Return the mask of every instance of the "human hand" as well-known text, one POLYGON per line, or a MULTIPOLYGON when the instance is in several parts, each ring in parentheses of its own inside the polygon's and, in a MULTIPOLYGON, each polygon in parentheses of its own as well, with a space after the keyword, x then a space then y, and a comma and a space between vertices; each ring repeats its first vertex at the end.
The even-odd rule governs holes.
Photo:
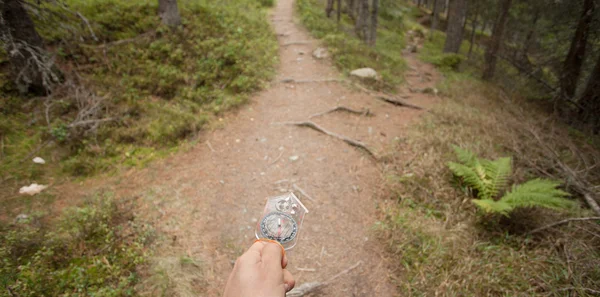
POLYGON ((257 241, 241 256, 237 260, 228 280, 225 288, 224 297, 282 297, 295 286, 295 282, 290 272, 285 269, 288 261, 283 251, 282 246, 276 243, 263 241, 257 241))

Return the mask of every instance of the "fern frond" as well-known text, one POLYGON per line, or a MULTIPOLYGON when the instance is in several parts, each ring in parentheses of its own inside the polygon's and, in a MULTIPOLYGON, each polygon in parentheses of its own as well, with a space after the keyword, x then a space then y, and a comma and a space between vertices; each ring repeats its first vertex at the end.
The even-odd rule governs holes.
POLYGON ((477 159, 476 155, 473 153, 467 150, 461 148, 455 145, 453 145, 453 149, 456 155, 459 162, 467 166, 472 167, 474 166, 474 163, 477 159))
POLYGON ((498 213, 507 216, 513 210, 512 206, 504 202, 500 201, 496 201, 489 199, 473 199, 472 202, 479 207, 479 208, 488 213, 498 213))
POLYGON ((493 199, 499 194, 501 190, 507 187, 509 179, 512 173, 512 158, 508 157, 504 157, 493 161, 487 160, 479 160, 483 168, 485 168, 487 180, 488 180, 488 198, 493 199))
POLYGON ((485 196, 488 191, 487 185, 484 180, 480 174, 483 173, 485 176, 485 172, 480 172, 483 168, 482 167, 480 171, 462 164, 452 162, 448 162, 448 167, 453 173, 455 175, 462 178, 466 185, 478 191, 480 197, 485 196))
POLYGON ((565 209, 574 207, 576 204, 573 200, 564 199, 569 196, 569 194, 557 188, 560 184, 559 182, 543 179, 533 179, 523 184, 513 186, 512 190, 499 200, 514 208, 525 207, 543 207, 553 209, 565 209))

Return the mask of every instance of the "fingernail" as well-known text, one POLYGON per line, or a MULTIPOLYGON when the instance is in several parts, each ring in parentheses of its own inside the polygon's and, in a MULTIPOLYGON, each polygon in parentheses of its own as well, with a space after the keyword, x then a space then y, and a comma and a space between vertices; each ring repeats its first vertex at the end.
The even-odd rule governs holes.
POLYGON ((284 282, 284 286, 286 293, 289 289, 289 284, 285 283, 284 282))

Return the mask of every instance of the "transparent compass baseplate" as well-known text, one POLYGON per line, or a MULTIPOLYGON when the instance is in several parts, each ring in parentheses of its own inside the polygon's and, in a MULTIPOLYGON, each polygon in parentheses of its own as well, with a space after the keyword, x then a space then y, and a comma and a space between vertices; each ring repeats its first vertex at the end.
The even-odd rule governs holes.
POLYGON ((296 244, 298 240, 304 217, 309 212, 294 193, 288 193, 284 195, 268 198, 261 218, 257 224, 255 232, 257 239, 264 238, 277 241, 287 250, 292 249, 296 244))

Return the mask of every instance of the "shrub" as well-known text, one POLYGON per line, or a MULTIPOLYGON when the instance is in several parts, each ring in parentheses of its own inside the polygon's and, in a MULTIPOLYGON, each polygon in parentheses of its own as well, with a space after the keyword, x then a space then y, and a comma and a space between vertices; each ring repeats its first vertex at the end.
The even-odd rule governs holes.
POLYGON ((138 280, 136 272, 137 266, 146 262, 147 254, 145 247, 151 238, 152 232, 148 226, 135 222, 128 214, 121 211, 110 195, 101 195, 82 207, 74 208, 65 212, 58 221, 49 226, 43 224, 44 220, 27 218, 9 226, 0 225, 0 285, 0 296, 133 296, 134 286, 138 280))
POLYGON ((462 180, 475 194, 478 199, 473 201, 479 208, 488 213, 496 213, 508 216, 515 208, 530 207, 543 207, 553 209, 563 209, 575 206, 575 202, 564 198, 570 195, 557 188, 561 183, 543 179, 534 179, 520 185, 513 185, 512 189, 499 198, 500 194, 508 185, 509 178, 512 174, 512 158, 508 157, 491 160, 477 158, 473 153, 455 146, 454 150, 460 163, 449 162, 448 166, 454 175, 462 180))

